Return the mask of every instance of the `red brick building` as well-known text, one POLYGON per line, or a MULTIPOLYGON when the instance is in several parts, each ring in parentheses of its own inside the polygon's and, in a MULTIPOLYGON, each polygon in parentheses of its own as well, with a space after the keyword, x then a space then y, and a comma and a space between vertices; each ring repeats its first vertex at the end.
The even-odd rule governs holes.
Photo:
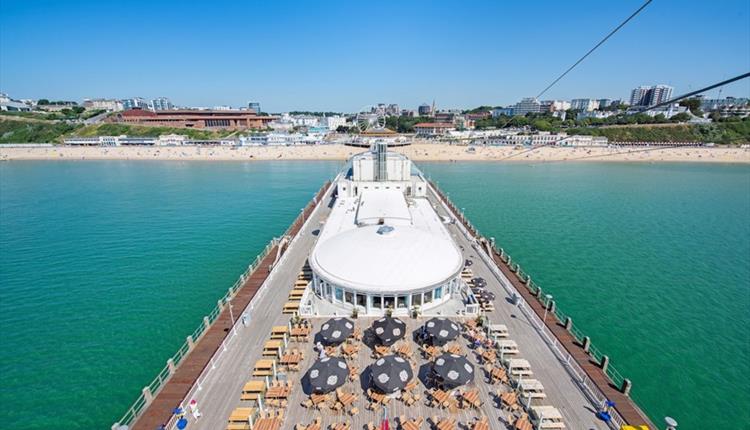
POLYGON ((132 109, 111 116, 107 119, 111 122, 158 126, 203 129, 243 129, 248 128, 261 129, 266 128, 268 124, 276 118, 272 116, 260 116, 252 111, 228 110, 174 110, 154 111, 138 109, 132 109))

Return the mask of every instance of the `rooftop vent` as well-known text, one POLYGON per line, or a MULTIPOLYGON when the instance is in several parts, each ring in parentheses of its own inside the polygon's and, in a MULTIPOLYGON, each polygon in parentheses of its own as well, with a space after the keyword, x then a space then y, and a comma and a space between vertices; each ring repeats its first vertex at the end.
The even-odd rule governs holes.
POLYGON ((387 235, 392 234, 390 233, 394 231, 394 227, 387 225, 381 225, 377 230, 377 234, 382 235, 387 235))

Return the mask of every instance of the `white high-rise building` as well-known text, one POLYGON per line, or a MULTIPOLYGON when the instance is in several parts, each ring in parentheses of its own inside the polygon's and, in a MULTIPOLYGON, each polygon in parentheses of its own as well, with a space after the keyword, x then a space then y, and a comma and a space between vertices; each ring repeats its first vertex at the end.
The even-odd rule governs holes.
POLYGON ((169 99, 165 97, 157 97, 159 98, 152 99, 149 104, 149 109, 154 111, 169 110, 173 109, 173 105, 169 99))
POLYGON ((541 110, 541 105, 536 98, 524 98, 513 107, 513 114, 517 116, 523 116, 529 113, 539 113, 541 110))
POLYGON ((657 85, 655 86, 641 86, 636 88, 631 91, 630 104, 632 106, 644 106, 646 107, 655 105, 666 101, 672 98, 673 87, 665 85, 657 85))
POLYGON ((588 112, 595 110, 599 108, 599 104, 598 100, 586 98, 580 99, 573 99, 570 104, 572 109, 588 112))

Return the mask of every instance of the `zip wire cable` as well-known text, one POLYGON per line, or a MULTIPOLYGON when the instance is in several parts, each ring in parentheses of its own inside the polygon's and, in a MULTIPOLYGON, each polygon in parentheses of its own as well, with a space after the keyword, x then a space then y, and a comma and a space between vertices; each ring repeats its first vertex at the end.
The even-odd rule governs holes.
POLYGON ((538 99, 545 93, 579 64, 592 53, 607 40, 624 26, 637 15, 647 6, 654 0, 647 0, 644 4, 620 24, 598 43, 592 48, 575 63, 571 66, 561 75, 550 84, 542 91, 535 97, 538 99))

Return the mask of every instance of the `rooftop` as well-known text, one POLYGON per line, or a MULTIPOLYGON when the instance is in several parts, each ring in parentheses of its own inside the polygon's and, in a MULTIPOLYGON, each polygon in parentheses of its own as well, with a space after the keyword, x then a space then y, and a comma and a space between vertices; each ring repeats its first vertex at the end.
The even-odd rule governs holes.
POLYGON ((314 270, 330 282, 368 292, 406 292, 431 287, 459 274, 463 261, 457 247, 428 201, 423 198, 406 199, 401 190, 393 189, 363 190, 359 197, 339 198, 331 212, 310 258, 310 263, 314 270), (381 221, 393 230, 378 232, 381 221))

